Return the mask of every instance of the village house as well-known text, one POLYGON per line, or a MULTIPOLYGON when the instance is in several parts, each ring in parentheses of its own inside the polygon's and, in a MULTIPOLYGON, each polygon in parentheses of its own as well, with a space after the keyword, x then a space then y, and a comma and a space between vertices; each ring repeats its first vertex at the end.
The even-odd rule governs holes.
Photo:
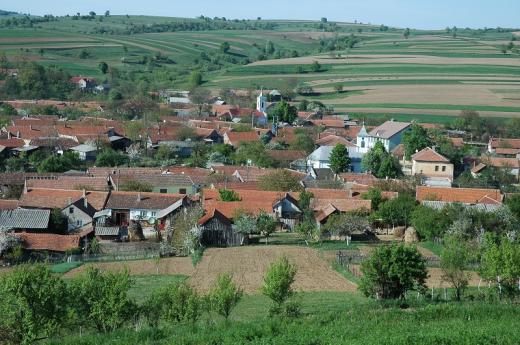
POLYGON ((404 133, 411 129, 411 123, 406 122, 386 121, 386 122, 367 133, 366 129, 364 125, 358 134, 356 144, 360 151, 360 152, 365 153, 374 147, 377 142, 381 142, 385 148, 387 152, 392 152, 395 147, 401 143, 404 133))
POLYGON ((428 147, 412 155, 412 167, 411 171, 412 175, 422 177, 424 185, 435 186, 441 186, 450 187, 453 180, 454 172, 454 166, 447 158, 435 151, 435 148, 430 148, 428 147))
POLYGON ((77 76, 71 78, 71 82, 76 85, 78 89, 85 91, 89 91, 93 89, 96 85, 96 80, 93 78, 77 76))
POLYGON ((112 191, 108 198, 104 211, 96 215, 96 219, 99 217, 104 217, 103 221, 96 221, 96 227, 101 223, 105 226, 122 227, 127 228, 132 221, 141 223, 145 238, 150 238, 156 236, 158 231, 164 230, 167 218, 180 209, 188 204, 188 200, 185 195, 175 194, 167 194, 140 192, 132 192, 112 191))
POLYGON ((68 232, 72 232, 91 224, 92 224, 95 213, 103 209, 108 196, 108 192, 79 190, 50 189, 44 188, 33 188, 25 187, 19 201, 19 206, 23 208, 36 209, 45 209, 50 210, 55 209, 59 209, 63 215, 67 218, 68 222, 67 228, 68 232))

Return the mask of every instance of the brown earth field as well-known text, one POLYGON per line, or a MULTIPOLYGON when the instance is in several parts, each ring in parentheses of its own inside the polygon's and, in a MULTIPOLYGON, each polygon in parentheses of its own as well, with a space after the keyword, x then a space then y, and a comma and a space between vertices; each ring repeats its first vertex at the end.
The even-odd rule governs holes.
POLYGON ((347 58, 332 58, 325 56, 311 56, 279 59, 256 61, 248 66, 275 65, 297 65, 312 64, 315 60, 322 64, 345 64, 349 63, 364 64, 377 64, 390 63, 411 64, 456 65, 483 65, 520 66, 520 60, 515 58, 477 58, 441 57, 422 55, 387 55, 383 54, 379 55, 352 55, 347 58))
MULTIPOLYGON (((220 273, 231 273, 234 281, 247 293, 258 293, 263 282, 263 278, 270 264, 281 256, 287 256, 291 263, 297 266, 297 273, 294 285, 295 291, 355 291, 357 287, 331 268, 326 261, 319 257, 318 251, 308 248, 292 246, 252 246, 248 247, 226 248, 211 248, 206 250, 200 263, 194 268, 190 258, 170 258, 161 260, 159 266, 159 274, 169 275, 178 274, 190 276, 189 281, 193 286, 201 291, 208 291, 220 273)), ((126 268, 131 275, 157 275, 157 267, 153 260, 139 260, 135 261, 87 264, 66 273, 64 277, 71 277, 84 272, 90 265, 104 270, 116 271, 126 268)))
POLYGON ((88 42, 95 41, 95 39, 84 37, 26 37, 0 37, 0 43, 4 42, 11 43, 15 42, 16 43, 32 43, 37 42, 35 43, 52 42, 69 42, 73 41, 78 42, 88 42))
POLYGON ((252 246, 246 247, 219 249, 215 248, 205 251, 203 259, 197 266, 189 280, 192 285, 203 291, 207 291, 220 273, 231 273, 235 282, 247 293, 257 293, 262 285, 264 275, 271 263, 281 256, 287 256, 290 262, 297 266, 297 273, 294 285, 295 291, 355 291, 357 287, 331 268, 318 254, 316 250, 308 248, 292 246, 252 246))
MULTIPOLYGON (((404 104, 443 104, 452 105, 485 106, 520 107, 520 100, 504 97, 493 91, 496 87, 496 83, 492 85, 474 84, 436 84, 434 85, 422 85, 419 87, 416 85, 377 85, 358 87, 349 87, 347 91, 362 91, 361 93, 353 94, 344 98, 338 97, 321 101, 326 104, 360 104, 381 103, 404 104)), ((333 92, 333 88, 322 88, 314 90, 321 92, 333 92)), ((508 85, 507 89, 520 89, 520 85, 508 85)))

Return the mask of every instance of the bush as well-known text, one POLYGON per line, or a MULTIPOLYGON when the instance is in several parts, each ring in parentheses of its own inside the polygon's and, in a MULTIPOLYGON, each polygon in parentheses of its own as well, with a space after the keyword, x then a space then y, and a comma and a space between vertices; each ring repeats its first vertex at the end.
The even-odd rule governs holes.
POLYGON ((241 299, 243 295, 243 291, 239 288, 233 283, 232 278, 230 274, 223 274, 219 275, 215 284, 209 295, 209 298, 211 303, 212 309, 222 316, 227 320, 232 311, 241 299))
POLYGON ((161 316, 164 320, 180 323, 185 321, 194 322, 200 317, 202 310, 202 299, 194 289, 185 282, 177 282, 168 285, 158 292, 159 296, 154 297, 162 301, 162 306, 159 312, 161 316))
POLYGON ((64 317, 67 315, 67 288, 61 279, 53 274, 50 270, 42 265, 25 265, 4 276, 0 280, 0 316, 0 333, 2 337, 0 343, 29 344, 41 337, 46 337, 58 333, 68 320, 64 317))
POLYGON ((362 263, 361 268, 363 275, 360 282, 359 289, 365 296, 380 299, 403 299, 407 291, 414 290, 421 290, 425 288, 425 280, 428 276, 424 259, 415 247, 409 247, 402 244, 394 245, 383 245, 376 248, 370 258, 362 263))
POLYGON ((272 300, 273 304, 270 310, 270 314, 282 314, 283 312, 284 305, 288 299, 295 295, 292 289, 292 285, 297 271, 296 266, 290 263, 287 257, 282 257, 272 264, 271 264, 264 278, 264 284, 262 288, 262 293, 272 300))
POLYGON ((121 327, 135 316, 136 307, 128 297, 128 292, 132 285, 128 271, 116 272, 103 272, 96 268, 89 267, 84 275, 74 279, 71 283, 71 296, 73 296, 73 309, 80 324, 90 326, 95 328, 100 332, 107 332, 112 331, 121 327))

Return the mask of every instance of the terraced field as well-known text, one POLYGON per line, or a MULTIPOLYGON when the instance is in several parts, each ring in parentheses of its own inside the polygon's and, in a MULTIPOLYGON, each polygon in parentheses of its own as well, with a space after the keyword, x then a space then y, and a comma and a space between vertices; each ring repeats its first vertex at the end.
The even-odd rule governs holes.
POLYGON ((225 87, 254 89, 269 88, 282 88, 290 84, 309 85, 316 91, 314 95, 305 98, 322 102, 341 112, 346 112, 358 117, 387 117, 432 122, 445 122, 465 109, 477 110, 484 116, 494 117, 498 120, 520 116, 520 56, 517 49, 503 51, 503 47, 511 43, 518 48, 517 33, 490 31, 460 31, 455 35, 441 31, 413 31, 408 39, 403 38, 402 30, 392 29, 382 33, 377 26, 337 23, 340 31, 336 33, 317 29, 317 21, 273 21, 275 29, 187 31, 129 34, 121 33, 126 30, 174 21, 187 22, 198 21, 193 19, 135 16, 112 16, 101 20, 76 20, 62 18, 57 22, 41 23, 33 28, 0 29, 0 51, 6 52, 10 59, 37 61, 43 64, 63 66, 73 74, 104 78, 98 66, 101 60, 123 71, 137 71, 145 76, 153 72, 155 78, 160 71, 150 72, 145 64, 139 62, 145 56, 160 54, 169 58, 170 62, 161 64, 161 69, 171 74, 163 80, 170 87, 185 87, 186 76, 199 62, 219 49, 223 42, 228 42, 231 47, 226 57, 233 61, 204 72, 205 86, 217 90, 225 87), (352 35, 360 40, 353 48, 332 53, 316 54, 327 40, 337 35, 340 39, 352 35), (263 60, 257 61, 270 40, 278 51, 285 53, 296 51, 300 57, 263 60), (311 65, 315 60, 321 64, 321 70, 313 72, 311 65), (342 85, 344 92, 334 92, 336 85, 342 85), (248 61, 256 61, 247 65, 240 65, 248 61), (104 29, 108 34, 100 34, 104 29))

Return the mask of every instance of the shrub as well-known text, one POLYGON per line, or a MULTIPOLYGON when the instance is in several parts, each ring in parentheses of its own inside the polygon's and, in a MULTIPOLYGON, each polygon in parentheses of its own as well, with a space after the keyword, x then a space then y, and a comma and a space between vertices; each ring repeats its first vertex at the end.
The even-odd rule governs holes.
POLYGON ((281 314, 283 310, 284 305, 288 299, 292 297, 294 294, 292 287, 295 277, 297 271, 296 266, 290 263, 287 257, 282 257, 275 262, 271 264, 264 278, 264 284, 262 288, 262 293, 272 300, 273 304, 270 310, 270 314, 281 314))
POLYGON ((55 334, 63 327, 66 321, 64 317, 67 313, 67 293, 66 286, 60 278, 52 274, 50 270, 42 265, 25 265, 4 276, 0 280, 0 316, 0 333, 2 337, 0 343, 28 344, 33 342, 37 339, 55 334))
POLYGON ((132 319, 135 310, 135 306, 128 297, 128 292, 132 284, 128 271, 116 272, 103 272, 93 267, 89 267, 84 275, 74 279, 71 283, 71 295, 74 301, 73 306, 79 323, 93 327, 102 332, 109 332, 121 327, 128 321, 132 319))
POLYGON ((404 298, 406 292, 410 290, 420 290, 425 288, 425 280, 427 276, 425 261, 415 247, 409 247, 402 244, 397 244, 380 246, 376 248, 370 258, 362 263, 361 268, 363 275, 360 282, 359 290, 368 297, 387 299, 400 299, 404 298))
POLYGON ((232 311, 241 299, 243 295, 243 291, 239 288, 233 283, 232 278, 230 274, 223 274, 218 276, 217 280, 213 288, 210 293, 209 298, 211 303, 212 309, 222 316, 227 320, 232 311))

